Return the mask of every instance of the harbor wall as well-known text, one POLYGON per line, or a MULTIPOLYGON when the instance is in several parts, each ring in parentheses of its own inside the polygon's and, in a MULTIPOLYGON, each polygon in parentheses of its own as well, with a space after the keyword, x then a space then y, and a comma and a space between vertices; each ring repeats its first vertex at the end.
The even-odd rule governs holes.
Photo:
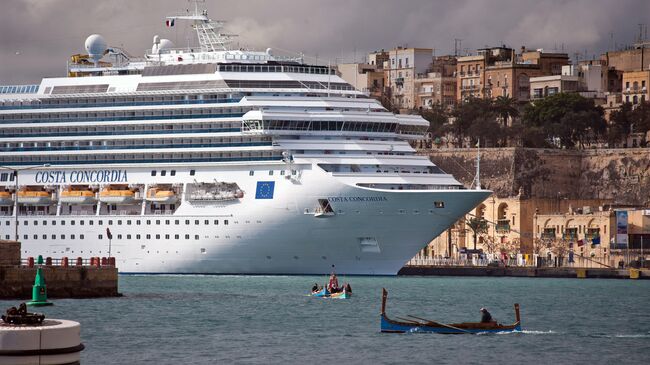
POLYGON ((548 278, 587 278, 610 279, 646 279, 650 280, 650 270, 639 270, 633 271, 626 269, 592 268, 575 268, 553 267, 538 268, 530 267, 469 267, 447 266, 405 266, 398 273, 399 276, 464 276, 487 277, 525 277, 548 278))
MULTIPOLYGON (((481 180, 483 187, 494 191, 498 197, 551 198, 611 200, 615 204, 650 205, 650 149, 644 148, 577 150, 538 149, 521 148, 490 148, 481 150, 481 180)), ((420 154, 428 155, 431 160, 445 171, 453 175, 467 187, 474 180, 477 149, 430 149, 419 151, 420 154)))
MULTIPOLYGON (((59 266, 43 265, 42 270, 46 283, 48 297, 55 298, 79 298, 110 297, 119 296, 118 287, 118 269, 113 266, 59 266)), ((32 297, 32 288, 37 271, 37 267, 21 266, 20 242, 1 240, 0 245, 0 299, 28 299, 32 297)))

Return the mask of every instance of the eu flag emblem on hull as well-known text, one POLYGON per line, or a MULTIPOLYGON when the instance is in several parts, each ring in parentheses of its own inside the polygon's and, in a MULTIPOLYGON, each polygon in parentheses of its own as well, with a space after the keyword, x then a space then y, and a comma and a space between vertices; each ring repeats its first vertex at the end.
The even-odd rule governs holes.
POLYGON ((273 181, 258 181, 257 183, 256 194, 255 199, 273 199, 274 191, 274 186, 275 182, 273 181))

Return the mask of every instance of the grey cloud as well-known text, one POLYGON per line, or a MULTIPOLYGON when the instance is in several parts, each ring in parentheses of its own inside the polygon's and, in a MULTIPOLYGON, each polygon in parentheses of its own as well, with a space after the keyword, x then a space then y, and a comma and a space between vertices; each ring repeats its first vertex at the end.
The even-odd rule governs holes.
MULTIPOLYGON (((471 51, 486 45, 496 45, 502 42, 510 46, 552 49, 564 44, 569 53, 586 51, 589 56, 601 53, 609 48, 611 31, 619 45, 632 43, 638 32, 637 23, 648 23, 647 16, 650 12, 650 2, 643 0, 546 0, 440 0, 330 0, 324 1, 272 0, 241 0, 233 2, 207 0, 207 6, 212 18, 231 21, 227 30, 241 34, 237 39, 238 45, 263 49, 269 47, 318 57, 320 61, 342 59, 351 60, 355 49, 357 58, 370 51, 402 45, 436 48, 436 54, 453 53, 454 38, 462 38, 462 47, 471 51)), ((66 59, 72 54, 82 52, 84 39, 92 33, 101 33, 112 46, 121 46, 134 55, 141 55, 150 47, 153 34, 170 39, 180 46, 186 45, 188 36, 193 39, 193 33, 180 23, 174 28, 164 27, 164 16, 186 9, 187 2, 179 0, 118 0, 104 1, 72 0, 2 0, 0 7, 0 84, 39 82, 42 77, 64 76, 66 59)))

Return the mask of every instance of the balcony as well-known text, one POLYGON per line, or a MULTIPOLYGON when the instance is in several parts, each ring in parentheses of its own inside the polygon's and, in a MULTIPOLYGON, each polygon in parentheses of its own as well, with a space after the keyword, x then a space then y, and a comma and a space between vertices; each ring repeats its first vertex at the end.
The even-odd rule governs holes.
POLYGON ((499 233, 509 233, 510 231, 510 221, 507 219, 500 219, 498 220, 497 221, 496 228, 496 232, 499 233))
POLYGON ((544 230, 541 235, 541 239, 544 240, 555 240, 556 238, 556 236, 555 229, 544 229, 544 230))

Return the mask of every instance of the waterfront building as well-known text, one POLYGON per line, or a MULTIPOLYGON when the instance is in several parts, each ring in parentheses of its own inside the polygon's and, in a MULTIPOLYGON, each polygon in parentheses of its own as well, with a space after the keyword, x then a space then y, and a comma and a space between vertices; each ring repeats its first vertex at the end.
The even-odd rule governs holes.
POLYGON ((571 207, 596 205, 604 203, 608 200, 580 199, 524 198, 520 196, 510 197, 499 197, 492 195, 485 200, 464 217, 430 243, 426 249, 421 251, 418 257, 435 256, 448 256, 450 251, 452 256, 456 255, 461 249, 474 249, 473 232, 471 225, 472 217, 484 220, 483 228, 478 230, 476 248, 488 253, 496 253, 500 252, 532 254, 535 250, 534 242, 535 234, 535 217, 542 214, 557 214, 572 209, 571 207))
POLYGON ((534 216, 534 250, 541 254, 551 253, 557 256, 560 252, 565 257, 571 252, 576 255, 592 258, 600 263, 614 267, 618 266, 620 261, 628 262, 641 255, 646 255, 642 251, 642 246, 645 242, 646 253, 650 247, 650 210, 646 209, 624 208, 618 208, 614 206, 587 206, 577 209, 571 209, 562 213, 538 214, 534 216), (624 226, 620 224, 617 231, 616 211, 625 211, 627 219, 624 226), (623 237, 617 233, 624 232, 623 237))

